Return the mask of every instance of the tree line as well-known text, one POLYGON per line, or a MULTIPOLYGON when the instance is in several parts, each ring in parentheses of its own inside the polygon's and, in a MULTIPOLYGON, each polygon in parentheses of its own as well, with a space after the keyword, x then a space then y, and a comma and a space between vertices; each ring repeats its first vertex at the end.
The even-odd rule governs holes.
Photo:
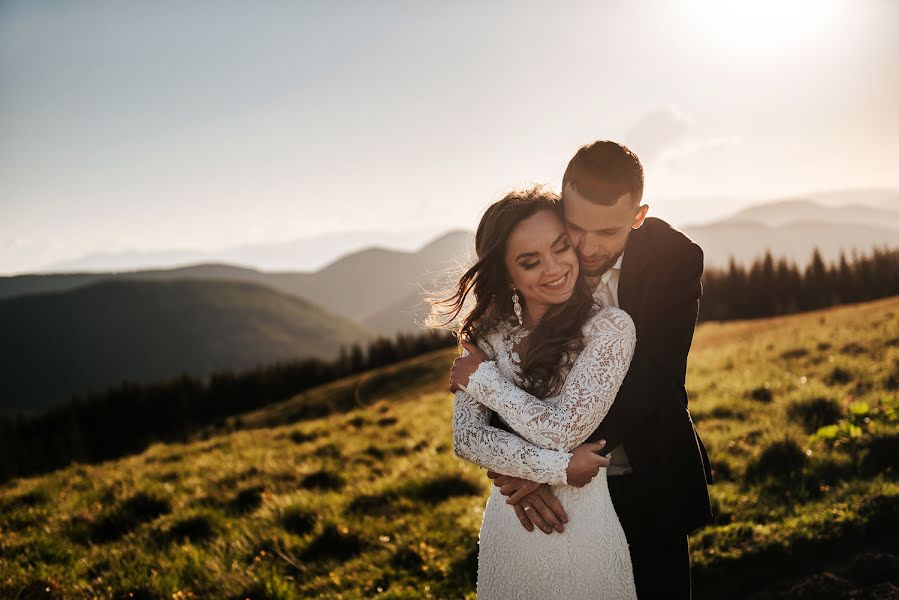
POLYGON ((732 258, 727 269, 708 269, 703 276, 703 293, 700 303, 699 319, 703 321, 760 318, 819 309, 842 304, 879 299, 899 294, 899 250, 877 249, 866 255, 853 254, 849 259, 843 252, 837 261, 826 264, 816 247, 808 265, 802 270, 793 262, 781 258, 775 261, 770 251, 754 261, 748 268, 738 264, 732 258))
POLYGON ((329 361, 314 358, 280 362, 239 372, 221 371, 202 379, 185 374, 169 380, 150 383, 124 382, 105 391, 74 396, 67 402, 39 414, 0 417, 0 482, 16 477, 55 470, 74 462, 93 463, 139 452, 152 443, 186 441, 205 428, 222 426, 226 418, 280 401, 319 385, 456 344, 456 339, 449 332, 427 332, 415 334, 402 333, 392 338, 380 337, 363 346, 358 344, 342 348, 337 359, 329 361))

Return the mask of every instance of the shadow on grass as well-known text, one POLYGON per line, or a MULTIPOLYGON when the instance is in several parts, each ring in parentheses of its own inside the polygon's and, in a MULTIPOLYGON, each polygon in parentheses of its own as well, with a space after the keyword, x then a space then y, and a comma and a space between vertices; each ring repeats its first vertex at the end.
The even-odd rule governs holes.
POLYGON ((117 505, 101 513, 95 518, 76 516, 69 520, 66 530, 68 537, 77 543, 86 544, 93 542, 105 543, 117 540, 138 528, 141 524, 153 521, 161 515, 170 513, 172 509, 170 501, 166 498, 146 492, 139 492, 117 505))
POLYGON ((169 528, 159 532, 154 536, 157 541, 165 544, 175 542, 182 542, 186 540, 195 543, 202 543, 210 541, 218 535, 216 529, 215 521, 211 516, 203 514, 197 514, 180 519, 172 524, 169 528))
POLYGON ((61 587, 54 582, 43 578, 36 578, 23 585, 0 585, 0 597, 21 600, 34 600, 38 599, 47 600, 54 600, 68 598, 61 587))
MULTIPOLYGON (((882 570, 890 568, 898 559, 891 555, 895 550, 895 539, 899 538, 899 495, 886 496, 868 496, 863 498, 856 514, 852 518, 834 521, 833 526, 814 535, 800 528, 772 540, 755 540, 746 523, 734 524, 708 532, 709 540, 720 535, 726 536, 711 542, 715 547, 740 550, 727 556, 715 557, 693 567, 693 590, 695 598, 717 598, 734 597, 734 591, 739 590, 739 597, 764 598, 843 598, 835 589, 822 596, 807 595, 822 589, 819 584, 828 581, 840 583, 823 571, 829 564, 841 569, 848 564, 856 565, 846 574, 837 578, 847 580, 857 590, 882 577, 882 570), (874 562, 866 553, 888 554, 874 562), (858 557, 852 564, 847 558, 852 556, 858 557), (772 581, 780 589, 772 589, 772 581), (793 582, 785 587, 782 582, 793 582)), ((897 596, 862 595, 850 596, 854 598, 892 598, 897 596)), ((700 545, 705 537, 701 533, 697 541, 700 545)))
POLYGON ((817 397, 792 402, 787 408, 787 416, 802 426, 805 432, 810 434, 827 425, 835 424, 842 417, 843 411, 838 401, 825 397, 817 397))
POLYGON ((307 475, 300 481, 299 486, 306 489, 315 489, 327 491, 339 490, 345 487, 346 481, 340 474, 331 472, 326 470, 320 470, 307 475))
POLYGON ((333 523, 327 523, 320 534, 316 536, 302 553, 301 558, 306 561, 333 560, 344 561, 359 555, 371 545, 359 534, 345 526, 339 526, 333 523))
POLYGON ((254 511, 261 506, 264 492, 265 492, 265 486, 258 485, 241 490, 226 504, 225 508, 233 514, 241 515, 249 513, 254 511))
POLYGON ((899 476, 899 433, 876 435, 867 444, 867 451, 862 461, 862 472, 867 476, 874 476, 881 473, 891 477, 899 476))
POLYGON ((305 535, 313 530, 318 520, 318 515, 312 511, 296 505, 286 507, 281 513, 280 520, 282 525, 286 531, 299 535, 305 535))
POLYGON ((456 497, 478 495, 482 494, 482 488, 462 475, 446 474, 431 479, 410 482, 401 486, 375 494, 366 494, 355 497, 347 506, 347 511, 356 514, 370 514, 382 516, 398 511, 406 511, 415 510, 422 505, 435 505, 456 497))
POLYGON ((770 387, 763 386, 759 386, 747 392, 747 397, 752 400, 763 403, 770 403, 773 399, 773 394, 770 387))
POLYGON ((308 442, 316 439, 321 436, 319 432, 313 432, 307 433, 300 430, 297 430, 290 433, 288 437, 293 442, 299 444, 308 442))
POLYGON ((835 367, 825 379, 825 381, 828 385, 833 386, 843 385, 849 383, 853 380, 853 375, 847 370, 840 367, 835 367))
POLYGON ((49 499, 49 494, 43 490, 38 489, 32 491, 17 495, 0 502, 0 513, 16 510, 22 508, 33 508, 47 503, 49 499))

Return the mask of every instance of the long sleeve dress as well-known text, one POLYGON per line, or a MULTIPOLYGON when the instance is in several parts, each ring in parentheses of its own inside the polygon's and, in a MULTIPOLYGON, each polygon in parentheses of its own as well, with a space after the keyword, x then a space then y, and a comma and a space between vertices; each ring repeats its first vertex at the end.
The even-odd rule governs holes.
POLYGON ((563 533, 525 530, 497 486, 493 487, 486 505, 479 535, 477 594, 481 600, 544 598, 565 599, 636 598, 628 545, 609 494, 605 468, 588 484, 580 488, 568 485, 566 470, 573 449, 587 439, 608 412, 627 371, 635 349, 636 335, 633 322, 626 312, 610 306, 597 311, 583 327, 585 347, 574 360, 558 395, 541 399, 521 390, 520 359, 512 349, 524 334, 519 327, 504 322, 478 342, 491 359, 481 363, 464 390, 455 394, 453 420, 454 451, 458 457, 501 473, 551 485, 570 518, 563 533), (522 437, 489 425, 491 410, 522 437))

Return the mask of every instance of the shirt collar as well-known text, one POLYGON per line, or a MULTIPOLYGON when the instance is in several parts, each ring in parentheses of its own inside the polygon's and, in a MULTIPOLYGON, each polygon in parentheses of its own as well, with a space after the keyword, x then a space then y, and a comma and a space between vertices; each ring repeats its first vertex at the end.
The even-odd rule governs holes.
POLYGON ((607 285, 610 278, 614 270, 620 270, 622 264, 624 252, 619 256, 615 264, 602 274, 600 280, 603 285, 607 285))

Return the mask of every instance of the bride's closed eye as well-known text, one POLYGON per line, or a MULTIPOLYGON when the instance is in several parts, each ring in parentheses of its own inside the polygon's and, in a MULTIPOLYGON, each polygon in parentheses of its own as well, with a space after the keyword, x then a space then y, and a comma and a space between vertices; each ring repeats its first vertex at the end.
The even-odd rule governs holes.
MULTIPOLYGON (((562 254, 566 252, 571 248, 570 239, 566 238, 560 241, 561 245, 554 251, 557 254, 562 254)), ((519 263, 520 267, 526 270, 530 270, 540 264, 539 260, 532 263, 519 263)))

